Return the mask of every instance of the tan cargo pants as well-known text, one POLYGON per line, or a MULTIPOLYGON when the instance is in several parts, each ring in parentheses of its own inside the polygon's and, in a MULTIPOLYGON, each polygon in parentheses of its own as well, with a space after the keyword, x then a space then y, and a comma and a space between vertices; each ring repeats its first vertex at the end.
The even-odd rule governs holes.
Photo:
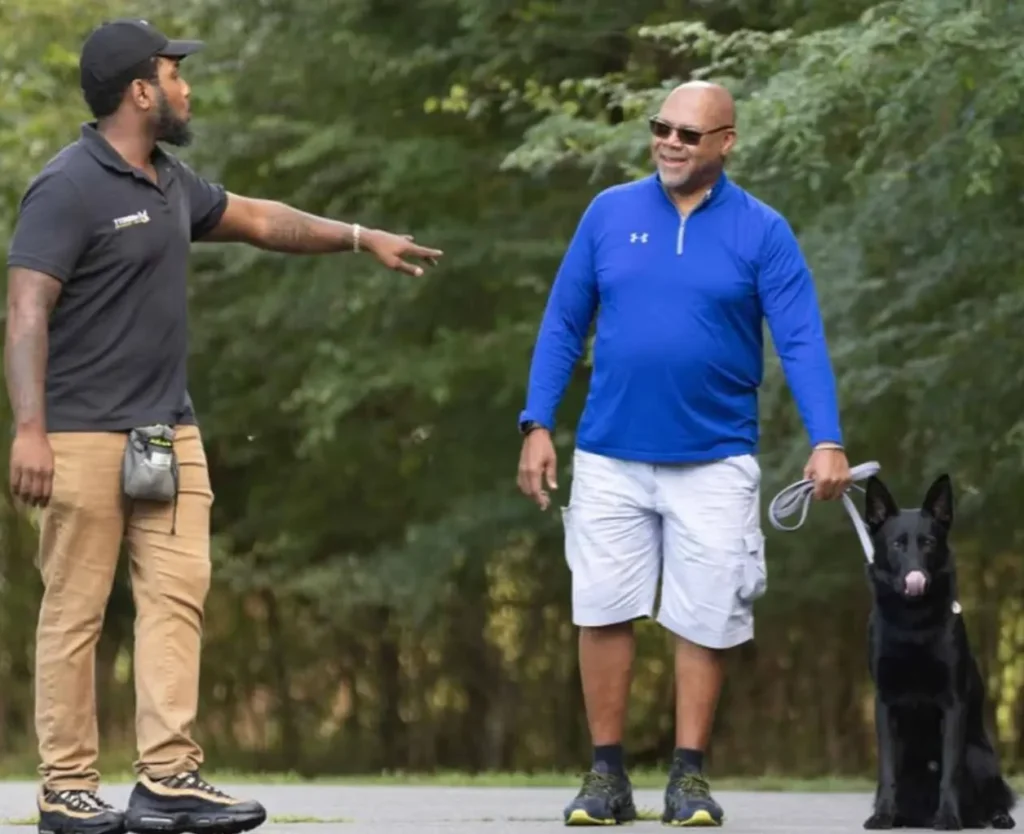
POLYGON ((43 785, 58 789, 95 789, 100 781, 96 764, 98 740, 95 693, 95 652, 123 540, 130 554, 130 576, 136 612, 134 662, 138 758, 134 767, 157 779, 202 765, 202 751, 190 736, 197 710, 203 609, 210 582, 210 514, 213 497, 200 432, 196 426, 181 426, 176 429, 175 448, 180 462, 180 488, 177 503, 128 502, 121 493, 121 467, 127 436, 119 433, 52 433, 49 437, 56 461, 52 497, 41 517, 39 560, 44 589, 37 630, 35 718, 43 785))

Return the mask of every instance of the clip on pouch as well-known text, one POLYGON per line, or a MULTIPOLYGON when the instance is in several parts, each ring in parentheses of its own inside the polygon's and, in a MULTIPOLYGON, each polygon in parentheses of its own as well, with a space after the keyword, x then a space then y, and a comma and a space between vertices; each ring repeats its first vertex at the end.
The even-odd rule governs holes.
POLYGON ((166 425, 152 425, 132 429, 129 433, 122 469, 122 486, 124 494, 130 499, 164 502, 170 502, 177 497, 179 472, 177 458, 173 448, 174 429, 166 425))

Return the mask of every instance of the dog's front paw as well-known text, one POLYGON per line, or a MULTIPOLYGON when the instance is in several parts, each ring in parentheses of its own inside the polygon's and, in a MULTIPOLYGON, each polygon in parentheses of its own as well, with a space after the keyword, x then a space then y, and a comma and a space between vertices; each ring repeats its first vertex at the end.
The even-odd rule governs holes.
POLYGON ((961 830, 963 826, 958 811, 953 807, 947 804, 940 804, 940 806, 933 823, 933 830, 961 830))
POLYGON ((864 828, 870 830, 882 830, 894 828, 895 816, 895 812, 887 809, 882 809, 872 814, 864 823, 864 828))
POLYGON ((993 815, 990 821, 992 828, 997 829, 1013 829, 1015 826, 1015 821, 1008 813, 1001 811, 993 815))

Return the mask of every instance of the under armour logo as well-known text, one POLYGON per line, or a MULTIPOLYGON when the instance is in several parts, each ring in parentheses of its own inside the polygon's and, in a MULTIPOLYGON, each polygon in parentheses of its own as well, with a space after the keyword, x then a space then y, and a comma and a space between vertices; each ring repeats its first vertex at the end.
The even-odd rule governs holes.
POLYGON ((643 244, 646 244, 648 240, 648 233, 631 233, 630 238, 630 243, 637 243, 638 241, 643 244))

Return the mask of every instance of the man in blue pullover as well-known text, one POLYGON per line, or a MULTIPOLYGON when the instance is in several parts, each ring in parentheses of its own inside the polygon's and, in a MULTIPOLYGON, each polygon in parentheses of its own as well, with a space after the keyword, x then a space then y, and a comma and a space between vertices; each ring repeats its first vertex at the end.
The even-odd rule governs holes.
POLYGON ((704 82, 691 82, 674 89, 650 123, 656 175, 601 191, 585 210, 554 281, 532 359, 526 406, 519 419, 525 438, 519 468, 519 488, 545 509, 556 483, 556 458, 551 436, 558 406, 596 314, 591 385, 577 433, 570 500, 563 510, 566 558, 572 574, 573 621, 580 627, 579 658, 586 711, 594 750, 592 768, 564 815, 567 824, 605 824, 636 819, 631 786, 623 764, 622 742, 634 649, 632 620, 653 616, 660 578, 662 592, 656 620, 676 635, 676 748, 665 794, 664 822, 686 825, 721 825, 724 811, 711 796, 702 766, 723 679, 722 653, 753 638, 752 603, 766 591, 766 573, 760 517, 757 393, 763 370, 762 320, 767 323, 812 447, 804 475, 814 479, 817 499, 837 499, 851 482, 843 446, 835 383, 812 277, 787 220, 725 177, 724 161, 735 141, 735 105, 726 89, 704 82))

